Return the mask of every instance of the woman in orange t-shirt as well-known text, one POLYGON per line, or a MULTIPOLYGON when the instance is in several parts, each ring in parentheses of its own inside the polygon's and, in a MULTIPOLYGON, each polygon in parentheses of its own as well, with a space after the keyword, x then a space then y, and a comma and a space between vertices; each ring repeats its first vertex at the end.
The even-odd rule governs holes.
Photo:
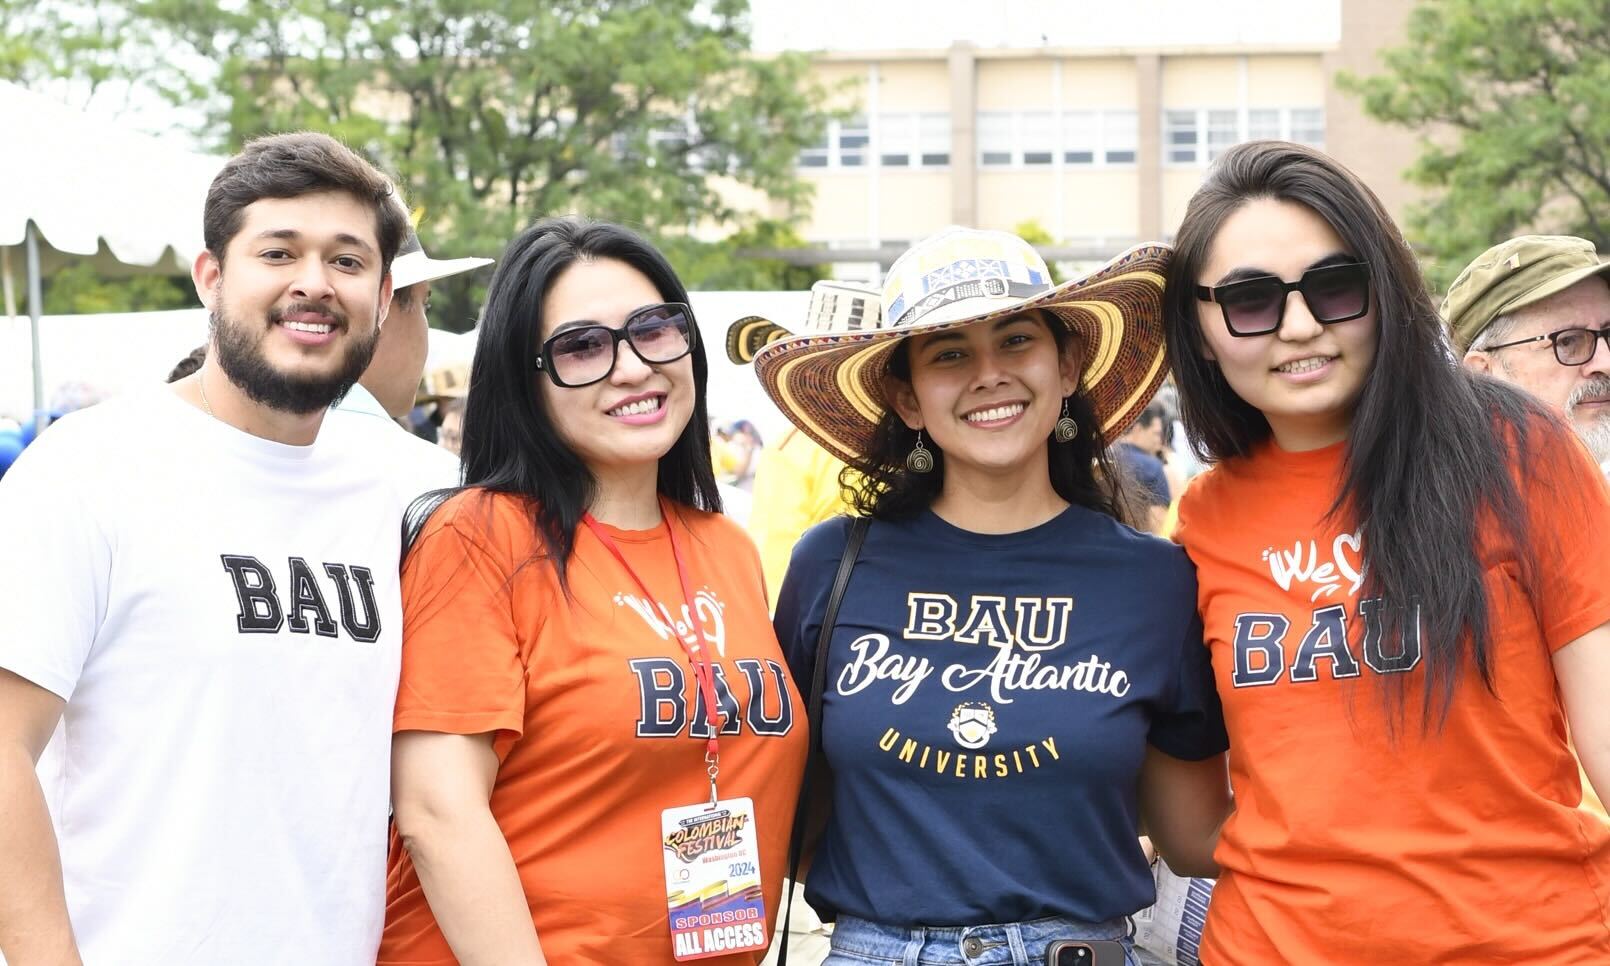
POLYGON ((1559 421, 1522 393, 1458 367, 1412 254, 1374 194, 1331 158, 1299 145, 1254 141, 1226 152, 1192 200, 1178 234, 1165 297, 1167 332, 1188 431, 1217 466, 1194 481, 1182 500, 1177 536, 1198 567, 1199 603, 1227 723, 1235 804, 1214 856, 1223 871, 1210 906, 1201 960, 1208 964, 1610 963, 1610 828, 1586 810, 1566 730, 1569 724, 1590 780, 1610 784, 1610 582, 1604 578, 1610 495, 1583 447, 1559 421))
POLYGON ((683 287, 664 258, 640 238, 617 226, 557 218, 539 223, 512 241, 489 288, 473 369, 461 444, 466 486, 427 514, 403 567, 404 640, 393 757, 394 816, 381 964, 668 964, 695 956, 725 966, 759 963, 769 938, 807 743, 807 721, 770 624, 758 555, 741 529, 721 516, 709 450, 705 355, 683 287))

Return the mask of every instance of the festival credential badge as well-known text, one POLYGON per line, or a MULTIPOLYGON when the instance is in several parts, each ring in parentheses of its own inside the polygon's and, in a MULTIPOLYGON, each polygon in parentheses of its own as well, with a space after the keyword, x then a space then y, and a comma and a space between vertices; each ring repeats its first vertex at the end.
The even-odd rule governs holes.
POLYGON ((769 921, 763 899, 753 804, 748 797, 667 809, 662 812, 662 834, 667 886, 670 928, 675 960, 686 961, 768 948, 769 921))

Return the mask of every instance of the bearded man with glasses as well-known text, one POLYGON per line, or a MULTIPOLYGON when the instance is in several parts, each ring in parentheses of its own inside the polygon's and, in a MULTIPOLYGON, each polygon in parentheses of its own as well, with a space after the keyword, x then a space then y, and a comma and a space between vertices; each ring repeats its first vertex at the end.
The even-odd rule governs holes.
POLYGON ((1523 388, 1566 415, 1597 461, 1610 475, 1610 262, 1604 262, 1587 239, 1563 236, 1522 236, 1494 246, 1471 263, 1451 286, 1441 309, 1455 346, 1467 367, 1523 388))

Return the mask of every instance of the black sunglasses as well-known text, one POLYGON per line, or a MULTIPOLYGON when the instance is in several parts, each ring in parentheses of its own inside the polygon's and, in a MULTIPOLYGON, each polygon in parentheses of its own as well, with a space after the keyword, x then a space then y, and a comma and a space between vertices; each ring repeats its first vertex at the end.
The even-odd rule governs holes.
POLYGON ((1603 338, 1610 349, 1610 328, 1596 330, 1582 327, 1571 327, 1533 337, 1500 344, 1482 347, 1480 351, 1493 351, 1547 340, 1551 344, 1557 362, 1565 366, 1578 366, 1589 362, 1596 352, 1598 340, 1603 338))
POLYGON ((696 331, 690 306, 682 303, 659 303, 641 307, 628 315, 620 329, 593 322, 573 323, 544 342, 535 367, 545 372, 556 386, 572 388, 589 385, 607 378, 617 362, 619 343, 625 340, 643 362, 653 365, 673 362, 689 354, 695 345, 696 331))
POLYGON ((1213 287, 1196 285, 1197 298, 1220 304, 1228 332, 1235 337, 1249 337, 1278 331, 1283 318, 1289 292, 1300 292, 1314 320, 1324 325, 1359 318, 1369 310, 1370 287, 1368 267, 1363 261, 1311 268, 1294 282, 1286 282, 1274 276, 1262 276, 1213 287))

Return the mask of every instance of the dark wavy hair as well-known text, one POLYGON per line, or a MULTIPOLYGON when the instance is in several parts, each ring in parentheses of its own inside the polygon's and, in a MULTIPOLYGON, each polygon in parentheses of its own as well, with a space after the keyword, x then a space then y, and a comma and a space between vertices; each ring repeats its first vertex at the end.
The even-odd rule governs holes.
MULTIPOLYGON (((857 514, 882 519, 909 518, 930 506, 942 489, 945 463, 943 450, 928 437, 923 443, 933 454, 934 464, 930 473, 912 473, 904 462, 918 440, 916 432, 908 428, 891 406, 887 408, 872 434, 869 447, 840 474, 840 482, 857 514)), ((1047 437, 1050 482, 1058 496, 1069 503, 1098 511, 1132 526, 1138 518, 1119 468, 1108 458, 1108 446, 1093 408, 1081 390, 1066 398, 1070 415, 1080 428, 1077 436, 1066 444, 1047 437)), ((910 339, 902 339, 888 357, 885 378, 911 384, 909 349, 910 339)), ((1073 332, 1049 315, 1041 315, 1041 321, 1052 334, 1059 353, 1065 351, 1073 332)))
MULTIPOLYGON (((1385 639, 1397 640, 1416 603, 1428 675, 1421 727, 1441 726, 1452 703, 1458 676, 1469 661, 1489 691, 1493 691, 1492 623, 1478 548, 1478 526, 1484 520, 1517 545, 1527 591, 1537 590, 1530 528, 1514 476, 1515 460, 1540 420, 1555 421, 1525 393, 1462 369, 1450 349, 1415 257, 1378 198, 1347 169, 1319 151, 1286 142, 1260 141, 1241 144, 1219 158, 1190 202, 1176 239, 1164 297, 1166 336, 1188 435, 1208 462, 1244 457, 1272 432, 1264 414, 1235 394, 1216 365, 1205 358, 1194 286, 1223 221, 1254 198, 1301 204, 1319 216, 1368 267, 1379 342, 1346 439, 1342 487, 1328 517, 1361 532, 1365 574, 1362 596, 1385 598, 1385 639)), ((1391 686, 1397 711, 1402 712, 1403 689, 1391 686)))
MULTIPOLYGON (((563 582, 576 530, 596 493, 596 480, 583 460, 562 441, 543 402, 537 379, 546 378, 534 367, 542 346, 544 296, 559 277, 576 262, 614 258, 648 277, 663 301, 688 303, 688 294, 667 260, 646 240, 618 225, 575 218, 551 218, 538 222, 515 238, 503 253, 488 290, 472 365, 462 431, 463 487, 527 497, 535 533, 563 582)), ((710 453, 706 391, 708 368, 703 341, 697 337, 691 354, 696 402, 687 426, 658 464, 657 490, 667 498, 697 510, 722 511, 710 453)), ((430 514, 452 491, 442 491, 409 512, 409 537, 416 536, 430 514)))
POLYGON ((328 135, 307 130, 255 138, 225 164, 210 185, 203 208, 204 244, 219 263, 223 265, 230 240, 240 231, 246 207, 263 198, 293 198, 324 191, 346 192, 374 213, 382 277, 387 273, 408 232, 408 216, 390 180, 361 156, 328 135))

